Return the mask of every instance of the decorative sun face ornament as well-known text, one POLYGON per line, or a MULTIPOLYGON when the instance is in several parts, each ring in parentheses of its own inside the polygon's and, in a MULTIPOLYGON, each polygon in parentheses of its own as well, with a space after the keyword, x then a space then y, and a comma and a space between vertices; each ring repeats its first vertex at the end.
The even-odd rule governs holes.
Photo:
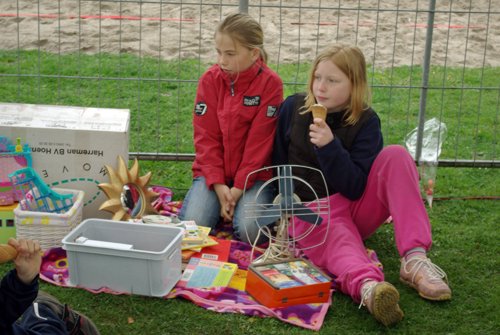
POLYGON ((107 165, 105 166, 109 176, 110 183, 102 183, 98 185, 103 191, 107 195, 108 199, 101 205, 99 209, 113 213, 112 220, 121 220, 126 221, 130 219, 138 219, 147 214, 156 213, 156 211, 151 204, 153 199, 159 195, 151 190, 147 187, 151 177, 151 171, 143 176, 139 176, 139 165, 136 158, 132 166, 129 171, 123 157, 118 156, 118 168, 116 172, 113 168, 107 165))

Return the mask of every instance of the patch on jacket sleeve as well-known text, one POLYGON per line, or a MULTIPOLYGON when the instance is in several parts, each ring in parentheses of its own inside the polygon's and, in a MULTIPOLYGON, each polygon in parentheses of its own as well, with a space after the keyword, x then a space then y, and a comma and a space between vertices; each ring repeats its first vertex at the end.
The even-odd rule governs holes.
POLYGON ((195 106, 195 107, 194 111, 196 115, 201 116, 205 114, 207 110, 207 105, 203 102, 198 102, 195 106))
POLYGON ((277 115, 278 107, 279 106, 268 106, 267 109, 267 117, 275 117, 277 115))
POLYGON ((258 106, 260 105, 261 97, 259 96, 244 96, 243 99, 243 105, 251 107, 252 106, 258 106))

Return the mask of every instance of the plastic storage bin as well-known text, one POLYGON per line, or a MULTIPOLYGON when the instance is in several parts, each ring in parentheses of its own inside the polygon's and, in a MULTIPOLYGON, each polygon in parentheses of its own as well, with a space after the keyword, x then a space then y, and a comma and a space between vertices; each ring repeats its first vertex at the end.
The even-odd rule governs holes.
POLYGON ((63 248, 67 251, 69 279, 71 285, 97 290, 103 288, 108 288, 116 292, 150 296, 164 297, 171 290, 180 278, 181 274, 181 242, 183 234, 183 228, 161 225, 136 223, 98 219, 87 219, 63 239, 63 248))
POLYGON ((56 213, 35 211, 23 210, 22 202, 26 202, 25 198, 14 210, 14 217, 16 229, 16 234, 17 238, 30 239, 38 240, 42 249, 44 250, 55 247, 61 247, 63 238, 81 222, 82 218, 82 213, 84 198, 84 192, 79 190, 59 189, 54 188, 54 190, 63 194, 73 194, 73 204, 70 209, 63 213, 56 213))

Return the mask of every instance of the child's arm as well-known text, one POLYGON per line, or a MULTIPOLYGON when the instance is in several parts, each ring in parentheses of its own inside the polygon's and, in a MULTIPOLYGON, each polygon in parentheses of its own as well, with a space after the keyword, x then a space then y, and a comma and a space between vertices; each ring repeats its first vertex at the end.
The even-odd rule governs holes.
POLYGON ((276 130, 276 135, 274 140, 274 144, 272 158, 272 165, 279 165, 288 164, 288 149, 290 141, 289 135, 290 133, 291 121, 295 105, 295 99, 299 98, 292 96, 288 96, 282 103, 279 108, 277 125, 276 130))
POLYGON ((16 268, 17 276, 21 282, 27 285, 31 283, 36 278, 39 273, 41 262, 40 246, 38 241, 28 240, 24 240, 22 239, 18 240, 10 238, 8 244, 13 247, 17 250, 18 254, 14 261, 16 268))
POLYGON ((26 310, 32 303, 36 297, 38 292, 38 281, 36 280, 41 263, 40 248, 38 242, 10 239, 8 244, 17 250, 18 254, 14 261, 17 269, 9 271, 2 279, 0 285, 0 334, 10 333, 11 326, 26 310))
POLYGON ((316 153, 323 173, 327 182, 334 191, 340 193, 345 197, 351 200, 356 200, 363 194, 370 169, 373 162, 382 148, 383 144, 383 140, 380 128, 380 122, 377 116, 372 116, 363 126, 357 135, 349 152, 345 149, 337 138, 321 148, 316 148, 316 153))
MULTIPOLYGON (((272 77, 261 91, 262 92, 260 106, 253 120, 248 133, 242 159, 239 167, 234 179, 234 187, 243 190, 248 174, 267 165, 271 165, 271 160, 277 121, 277 110, 283 99, 283 89, 280 77, 272 77)), ((253 186, 254 180, 248 179, 247 188, 253 186)), ((258 175, 252 175, 253 179, 258 175)))
POLYGON ((193 118, 194 136, 194 143, 196 155, 195 166, 205 178, 208 187, 211 188, 215 184, 225 184, 224 149, 224 145, 218 117, 218 96, 219 94, 213 72, 209 70, 200 79, 197 90, 195 104, 195 109, 193 118))

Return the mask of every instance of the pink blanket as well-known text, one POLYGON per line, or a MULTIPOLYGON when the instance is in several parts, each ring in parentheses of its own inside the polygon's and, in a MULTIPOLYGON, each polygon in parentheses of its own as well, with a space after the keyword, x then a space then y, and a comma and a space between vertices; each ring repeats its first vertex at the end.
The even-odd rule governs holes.
MULTIPOLYGON (((308 304, 298 305, 282 308, 268 308, 258 303, 244 291, 231 288, 193 289, 179 288, 175 287, 165 298, 183 298, 191 301, 197 305, 206 309, 222 313, 240 313, 245 315, 265 317, 273 317, 290 324, 309 329, 316 330, 320 329, 332 300, 331 295, 328 303, 308 304)), ((49 283, 59 286, 70 287, 66 253, 62 248, 54 248, 46 251, 43 257, 40 278, 49 283)), ((251 248, 248 244, 232 240, 229 262, 237 263, 240 269, 246 269, 249 263, 251 248)), ((96 293, 123 294, 106 288, 94 290, 83 288, 91 292, 96 293)))

